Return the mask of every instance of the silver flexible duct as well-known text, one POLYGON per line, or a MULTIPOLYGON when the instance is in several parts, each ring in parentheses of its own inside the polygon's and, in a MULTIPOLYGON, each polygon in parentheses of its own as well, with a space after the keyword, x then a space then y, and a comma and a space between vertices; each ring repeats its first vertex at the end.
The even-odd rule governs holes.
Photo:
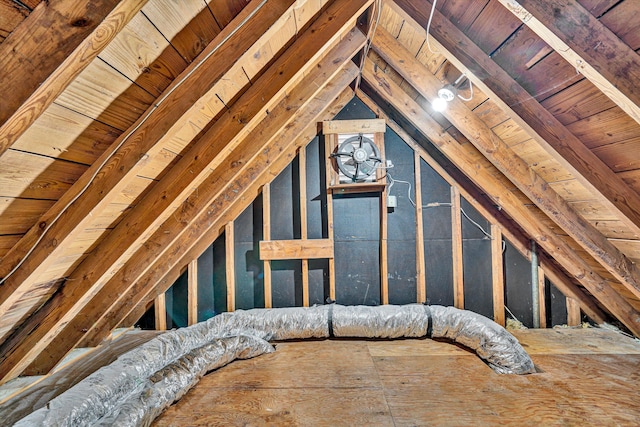
POLYGON ((115 362, 102 368, 18 422, 15 426, 81 426, 104 425, 131 426, 149 425, 167 407, 179 399, 206 373, 239 358, 249 358, 272 351, 269 340, 340 337, 381 338, 422 337, 445 338, 473 349, 496 373, 527 374, 535 372, 533 362, 516 339, 502 327, 487 318, 472 312, 451 307, 418 305, 346 306, 333 304, 305 308, 256 309, 222 314, 192 326, 165 333, 119 357, 115 362))

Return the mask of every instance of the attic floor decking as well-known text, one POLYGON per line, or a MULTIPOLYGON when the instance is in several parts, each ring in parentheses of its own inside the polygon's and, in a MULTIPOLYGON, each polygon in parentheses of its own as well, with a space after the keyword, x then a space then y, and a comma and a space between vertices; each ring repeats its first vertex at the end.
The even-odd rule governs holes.
POLYGON ((472 353, 450 344, 428 340, 372 341, 354 340, 332 340, 277 343, 277 352, 251 360, 238 361, 204 377, 198 385, 156 420, 155 426, 266 425, 578 425, 637 425, 640 419, 640 343, 611 331, 600 329, 519 330, 514 333, 530 354, 540 373, 527 376, 497 375, 472 353))

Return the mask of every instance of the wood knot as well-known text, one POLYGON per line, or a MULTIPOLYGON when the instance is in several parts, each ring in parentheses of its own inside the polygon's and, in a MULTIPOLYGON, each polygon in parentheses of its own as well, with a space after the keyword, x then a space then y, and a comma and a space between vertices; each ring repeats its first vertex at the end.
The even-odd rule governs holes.
POLYGON ((89 25, 90 25, 91 21, 84 18, 79 18, 71 23, 71 26, 76 27, 85 27, 89 25))

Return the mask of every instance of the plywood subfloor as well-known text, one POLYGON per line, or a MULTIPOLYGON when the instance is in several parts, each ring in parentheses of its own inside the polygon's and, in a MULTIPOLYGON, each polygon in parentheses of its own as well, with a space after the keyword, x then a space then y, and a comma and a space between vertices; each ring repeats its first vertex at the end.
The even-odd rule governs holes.
POLYGON ((198 385, 156 420, 155 426, 268 425, 296 425, 305 426, 328 425, 406 426, 421 425, 545 425, 638 425, 640 418, 640 343, 614 332, 600 329, 519 330, 514 333, 531 355, 540 373, 527 376, 497 375, 472 353, 451 344, 429 340, 371 341, 331 340, 277 343, 277 352, 246 361, 238 361, 204 377, 198 385))

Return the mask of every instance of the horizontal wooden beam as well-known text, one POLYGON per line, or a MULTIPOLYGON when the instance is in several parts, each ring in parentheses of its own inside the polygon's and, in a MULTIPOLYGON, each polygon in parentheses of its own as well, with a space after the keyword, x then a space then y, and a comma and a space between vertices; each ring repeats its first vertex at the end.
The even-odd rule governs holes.
POLYGON ((386 129, 385 121, 381 119, 364 119, 362 120, 341 120, 323 121, 322 128, 323 134, 339 134, 362 133, 375 133, 380 132, 384 133, 386 129))
POLYGON ((333 241, 326 239, 295 239, 293 240, 278 240, 260 241, 259 245, 260 249, 260 260, 266 260, 312 259, 328 259, 334 257, 334 248, 333 241))
POLYGON ((143 7, 147 0, 107 0, 98 2, 86 0, 60 0, 52 2, 42 1, 29 15, 0 45, 0 91, 2 98, 0 105, 0 157, 66 88, 96 57, 143 7))
POLYGON ((523 205, 517 193, 511 190, 508 179, 494 170, 490 170, 478 163, 478 151, 470 144, 460 144, 449 134, 443 131, 440 125, 410 96, 380 70, 375 70, 371 62, 367 61, 363 70, 363 79, 375 90, 377 95, 392 108, 396 110, 428 139, 460 170, 464 172, 471 181, 487 192, 487 196, 508 213, 530 236, 534 237, 539 245, 553 257, 605 307, 632 331, 636 336, 640 336, 640 313, 624 298, 619 294, 580 257, 561 237, 545 226, 546 220, 540 211, 523 205))
MULTIPOLYGON (((454 98, 442 113, 479 151, 525 195, 584 249, 591 256, 636 296, 640 297, 640 270, 598 230, 586 220, 541 177, 501 139, 472 111, 460 99, 454 98)), ((443 84, 403 46, 384 29, 379 28, 373 41, 373 49, 426 99, 435 99, 443 84)))

